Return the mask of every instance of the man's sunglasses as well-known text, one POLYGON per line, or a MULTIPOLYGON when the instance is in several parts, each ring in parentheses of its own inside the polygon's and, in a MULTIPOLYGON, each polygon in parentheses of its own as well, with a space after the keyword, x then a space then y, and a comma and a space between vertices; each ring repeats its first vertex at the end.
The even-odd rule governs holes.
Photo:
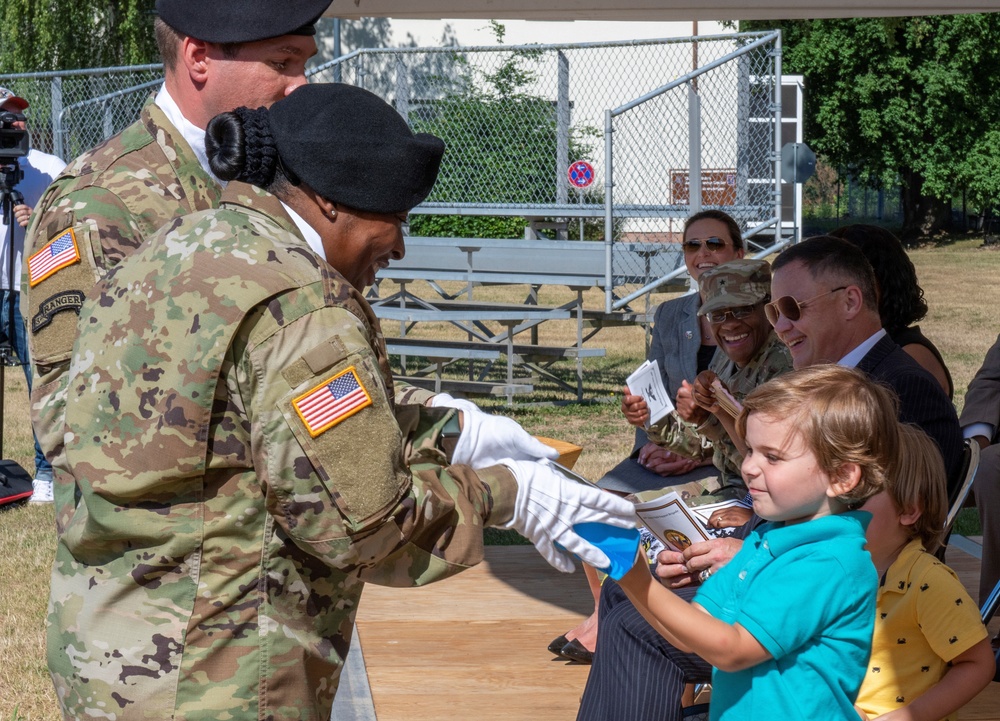
POLYGON ((719 324, 725 321, 727 316, 731 316, 736 320, 741 320, 746 318, 754 313, 756 306, 754 305, 743 306, 743 307, 724 309, 709 312, 705 314, 710 323, 719 324))
POLYGON ((802 310, 814 301, 818 299, 836 292, 847 289, 847 286, 841 286, 813 297, 804 301, 799 301, 791 296, 784 296, 779 298, 772 302, 765 305, 765 315, 772 326, 776 324, 780 315, 785 317, 790 321, 797 321, 801 318, 802 310))
POLYGON ((710 237, 703 239, 688 239, 682 242, 683 248, 685 252, 695 253, 704 245, 707 250, 711 252, 718 252, 727 247, 726 241, 717 237, 710 237))

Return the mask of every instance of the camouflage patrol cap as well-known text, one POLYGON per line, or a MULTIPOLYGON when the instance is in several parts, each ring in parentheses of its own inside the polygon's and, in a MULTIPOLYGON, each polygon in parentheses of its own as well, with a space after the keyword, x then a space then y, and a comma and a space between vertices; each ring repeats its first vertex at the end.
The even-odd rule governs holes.
POLYGON ((272 0, 156 0, 155 7, 156 14, 173 29, 184 35, 213 43, 237 43, 250 42, 288 35, 314 35, 316 22, 330 4, 332 0, 287 0, 277 3, 272 0))
POLYGON ((699 317, 716 310, 754 305, 762 301, 770 295, 771 273, 770 266, 765 260, 739 259, 722 264, 703 273, 699 281, 703 302, 698 312, 699 317))

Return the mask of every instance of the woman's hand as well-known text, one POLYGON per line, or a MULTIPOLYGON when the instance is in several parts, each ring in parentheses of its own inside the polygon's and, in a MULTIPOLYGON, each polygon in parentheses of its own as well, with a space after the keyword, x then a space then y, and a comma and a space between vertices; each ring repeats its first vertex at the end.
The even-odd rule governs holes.
POLYGON ((648 470, 661 476, 673 476, 685 474, 704 464, 705 462, 687 458, 659 446, 649 441, 640 449, 637 459, 638 463, 648 470))
POLYGON ((753 514, 753 510, 740 506, 720 509, 714 512, 708 519, 708 526, 711 528, 729 528, 742 526, 749 521, 753 514))
POLYGON ((676 404, 675 404, 678 415, 686 421, 697 425, 702 423, 708 419, 709 413, 699 406, 694 397, 694 388, 688 381, 684 380, 678 392, 676 404))
POLYGON ((645 399, 639 395, 632 395, 627 385, 624 389, 624 395, 622 400, 621 409, 629 424, 636 427, 644 427, 649 418, 649 411, 645 399))
POLYGON ((719 378, 712 370, 707 370, 700 373, 697 377, 694 384, 693 391, 694 402, 701 408, 708 412, 718 416, 721 410, 715 398, 715 392, 711 385, 719 378))

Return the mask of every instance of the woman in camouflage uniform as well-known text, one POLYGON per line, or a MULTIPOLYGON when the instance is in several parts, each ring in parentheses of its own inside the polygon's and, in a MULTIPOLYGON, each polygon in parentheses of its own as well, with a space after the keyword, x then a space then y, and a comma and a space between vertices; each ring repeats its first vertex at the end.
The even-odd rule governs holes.
POLYGON ((395 395, 379 324, 360 292, 378 269, 404 252, 400 226, 408 211, 430 193, 444 148, 439 138, 413 134, 399 115, 373 94, 347 85, 307 85, 265 110, 241 108, 212 120, 207 145, 214 172, 228 183, 219 209, 193 214, 169 224, 119 265, 89 294, 81 312, 68 385, 66 449, 80 501, 59 542, 52 580, 48 642, 49 665, 65 717, 328 720, 363 583, 410 586, 436 581, 481 561, 483 526, 513 527, 530 538, 552 564, 566 571, 573 565, 554 543, 599 566, 608 558, 573 533, 573 523, 596 521, 626 526, 633 522, 631 503, 569 481, 535 460, 517 425, 463 405, 458 445, 449 459, 439 440, 459 414, 417 390, 395 395))

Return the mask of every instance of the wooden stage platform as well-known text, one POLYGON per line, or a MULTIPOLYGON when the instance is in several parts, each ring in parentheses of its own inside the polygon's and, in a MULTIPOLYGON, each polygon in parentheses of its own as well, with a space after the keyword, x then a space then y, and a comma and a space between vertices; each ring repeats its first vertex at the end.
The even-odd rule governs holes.
MULTIPOLYGON (((556 659, 545 649, 548 643, 590 613, 592 604, 582 571, 568 576, 550 568, 532 547, 487 547, 486 562, 454 578, 420 589, 366 588, 359 613, 354 645, 332 718, 338 721, 428 721, 443 718, 483 721, 572 721, 576 717, 580 698, 590 667, 556 659)), ((961 538, 962 546, 953 545, 947 558, 968 588, 977 588, 979 564, 975 543, 961 538)), ((962 711, 959 719, 1000 721, 1000 683, 994 683, 962 711)), ((990 628, 997 631, 997 619, 990 628)))

